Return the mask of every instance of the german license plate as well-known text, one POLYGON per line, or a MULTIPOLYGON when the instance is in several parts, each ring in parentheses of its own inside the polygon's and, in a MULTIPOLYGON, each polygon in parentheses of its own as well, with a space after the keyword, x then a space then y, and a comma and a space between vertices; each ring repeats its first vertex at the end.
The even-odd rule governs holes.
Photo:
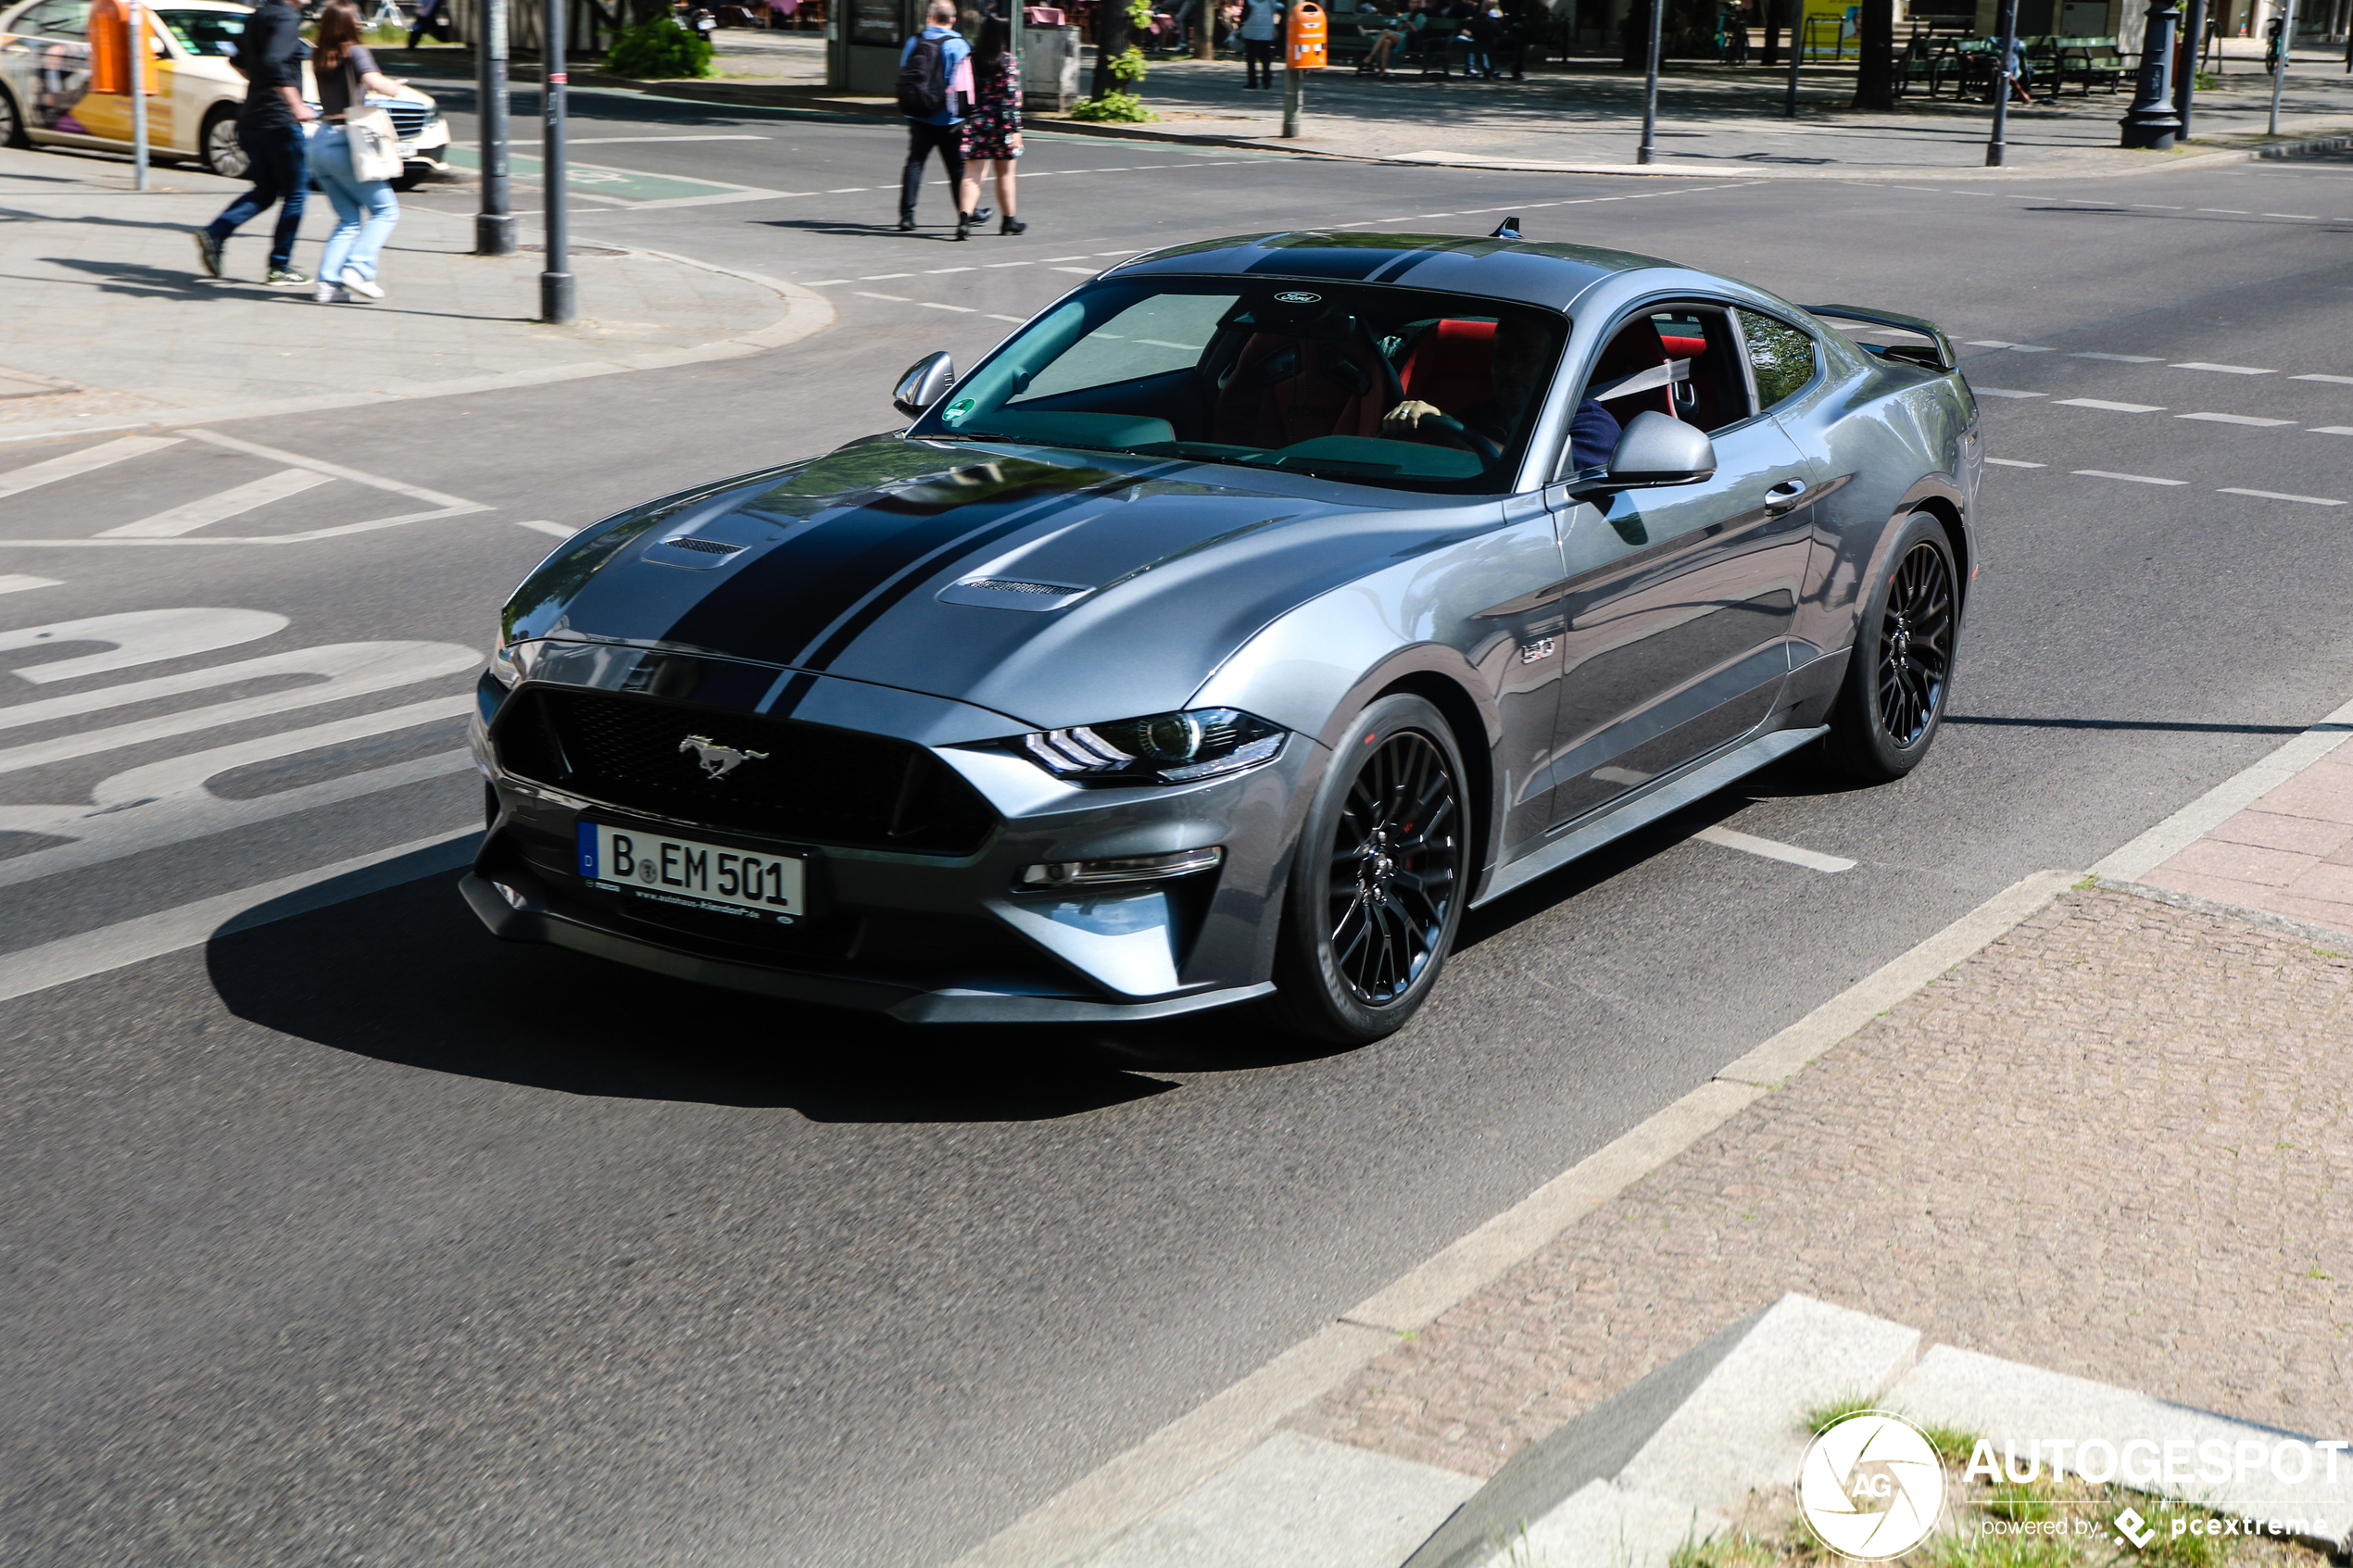
POLYGON ((595 887, 682 907, 758 920, 771 917, 784 924, 796 923, 805 913, 805 860, 799 856, 751 852, 584 821, 575 825, 579 873, 595 887))

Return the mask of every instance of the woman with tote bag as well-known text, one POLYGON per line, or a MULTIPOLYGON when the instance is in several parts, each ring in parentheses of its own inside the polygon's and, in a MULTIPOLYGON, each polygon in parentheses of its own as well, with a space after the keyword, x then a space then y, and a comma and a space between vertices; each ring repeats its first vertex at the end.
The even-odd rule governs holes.
POLYGON ((327 304, 355 295, 374 300, 384 296, 375 281, 378 256, 399 219, 399 207, 388 182, 402 170, 396 138, 388 113, 367 103, 367 95, 394 96, 397 85, 378 71, 371 54, 360 42, 361 23, 353 0, 326 0, 320 11, 313 66, 325 123, 309 146, 309 167, 335 209, 339 222, 326 243, 313 297, 327 304))
POLYGON ((1016 218, 1016 162, 1022 154, 1021 94, 1018 59, 1010 50, 1010 26, 1003 18, 988 17, 981 24, 970 62, 974 95, 963 129, 964 172, 960 192, 960 211, 966 215, 985 215, 977 205, 984 179, 993 170, 999 205, 1001 208, 1000 234, 1019 235, 1028 225, 1016 218))

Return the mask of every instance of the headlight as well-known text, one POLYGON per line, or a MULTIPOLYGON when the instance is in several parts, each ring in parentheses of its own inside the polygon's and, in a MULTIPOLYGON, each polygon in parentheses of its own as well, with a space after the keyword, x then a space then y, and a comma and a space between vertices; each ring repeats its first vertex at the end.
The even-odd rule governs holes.
POLYGON ((503 628, 498 634, 490 663, 490 671, 498 682, 510 688, 517 684, 522 673, 516 656, 515 646, 506 642, 506 634, 503 628))
POLYGON ((1280 750, 1288 732, 1239 709, 1214 709, 1158 714, 1112 722, 1033 733, 1010 743, 1057 778, 1082 784, 1123 784, 1191 782, 1247 769, 1273 759, 1280 750))

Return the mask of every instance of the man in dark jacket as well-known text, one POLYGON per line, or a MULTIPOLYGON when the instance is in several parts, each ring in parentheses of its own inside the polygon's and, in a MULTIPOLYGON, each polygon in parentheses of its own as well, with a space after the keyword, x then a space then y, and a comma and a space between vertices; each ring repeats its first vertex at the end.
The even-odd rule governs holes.
POLYGON ((301 16, 293 0, 263 0, 245 23, 233 63, 247 80, 246 93, 237 123, 237 140, 247 159, 251 186, 195 238, 202 265, 210 277, 222 277, 222 251, 226 239, 242 224, 276 205, 280 207, 269 258, 268 284, 277 287, 308 286, 310 280, 292 267, 292 253, 309 186, 306 139, 300 123, 315 117, 301 96, 302 63, 307 50, 300 36, 301 16))

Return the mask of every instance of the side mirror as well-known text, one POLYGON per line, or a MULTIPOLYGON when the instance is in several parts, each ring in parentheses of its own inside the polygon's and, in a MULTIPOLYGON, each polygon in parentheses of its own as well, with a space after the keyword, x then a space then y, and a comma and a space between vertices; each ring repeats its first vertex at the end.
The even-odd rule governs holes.
POLYGON ((956 374, 950 356, 944 352, 936 352, 912 365, 896 384, 892 395, 894 406, 901 414, 911 419, 917 418, 946 395, 956 382, 956 374))
POLYGON ((1638 414, 1624 427, 1598 490, 1618 490, 1676 485, 1706 480, 1716 471, 1717 462, 1709 436, 1696 427, 1651 409, 1638 414))

